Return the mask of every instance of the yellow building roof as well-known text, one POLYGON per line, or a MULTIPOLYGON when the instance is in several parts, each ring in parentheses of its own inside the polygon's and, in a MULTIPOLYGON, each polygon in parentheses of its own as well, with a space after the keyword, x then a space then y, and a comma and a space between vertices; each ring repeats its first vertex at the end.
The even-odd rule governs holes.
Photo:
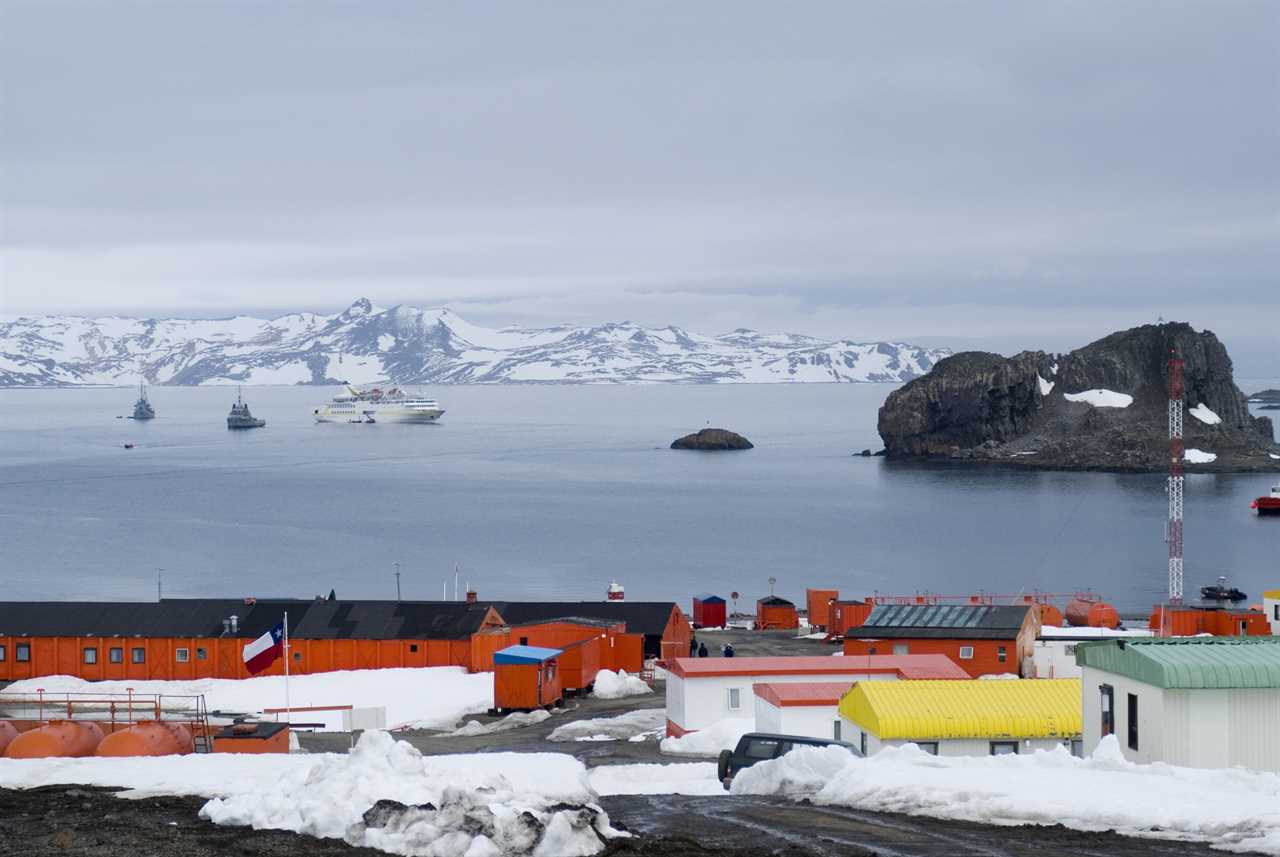
POLYGON ((918 740, 1071 737, 1082 733, 1082 695, 1080 679, 1014 679, 1006 680, 914 680, 857 682, 842 698, 838 708, 842 716, 882 739, 918 740))
POLYGON ((1280 600, 1280 589, 1272 589, 1263 591, 1263 598, 1265 599, 1280 600))

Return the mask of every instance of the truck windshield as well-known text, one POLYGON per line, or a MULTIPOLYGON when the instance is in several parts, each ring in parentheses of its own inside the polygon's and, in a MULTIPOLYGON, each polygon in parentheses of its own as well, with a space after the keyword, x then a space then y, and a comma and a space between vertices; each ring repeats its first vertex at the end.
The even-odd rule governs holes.
POLYGON ((743 751, 743 755, 749 758, 756 759, 773 759, 777 751, 779 742, 771 739, 753 738, 755 739, 749 739, 743 751))

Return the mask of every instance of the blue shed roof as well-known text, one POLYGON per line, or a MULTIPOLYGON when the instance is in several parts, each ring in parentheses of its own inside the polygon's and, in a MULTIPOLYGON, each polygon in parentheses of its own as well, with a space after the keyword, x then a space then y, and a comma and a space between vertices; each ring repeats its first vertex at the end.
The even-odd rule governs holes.
POLYGON ((522 645, 513 645, 498 651, 494 653, 494 664, 538 664, 558 657, 564 652, 560 649, 522 645))
POLYGON ((694 600, 703 603, 724 603, 725 599, 719 596, 707 593, 701 593, 694 596, 694 600))

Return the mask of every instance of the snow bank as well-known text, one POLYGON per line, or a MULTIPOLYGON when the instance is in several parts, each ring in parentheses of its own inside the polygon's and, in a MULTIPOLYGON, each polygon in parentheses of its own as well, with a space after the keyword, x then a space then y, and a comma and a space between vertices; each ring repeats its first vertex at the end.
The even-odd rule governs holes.
POLYGON ((1205 404, 1203 403, 1189 409, 1188 413, 1201 422, 1208 425, 1216 425, 1221 423, 1221 418, 1205 404))
POLYGON ((604 699, 616 699, 653 693, 652 688, 637 676, 631 675, 622 670, 616 672, 606 669, 601 669, 596 675, 594 682, 592 695, 597 698, 604 699))
POLYGON ((1189 463, 1198 464, 1210 463, 1216 460, 1217 456, 1216 454, 1193 448, 1187 448, 1184 453, 1184 460, 1189 463))
POLYGON ((1064 398, 1069 401, 1076 402, 1083 402, 1098 408, 1126 408, 1134 401, 1131 395, 1103 389, 1092 389, 1076 393, 1065 393, 1064 398))
POLYGON ((660 746, 661 753, 682 756, 715 756, 725 749, 733 749, 744 734, 754 731, 755 726, 753 718, 729 718, 718 721, 707 728, 678 737, 669 737, 662 740, 660 746))
MULTIPOLYGON (((452 729, 463 716, 493 708, 492 673, 467 674, 462 667, 436 667, 339 671, 293 676, 289 680, 290 702, 295 707, 346 705, 385 708, 389 728, 452 729)), ((125 693, 128 687, 138 694, 204 695, 209 709, 237 713, 259 713, 265 708, 284 707, 284 678, 276 676, 236 679, 88 681, 72 676, 48 676, 14 682, 5 692, 30 694, 43 687, 47 695, 70 692, 125 693)), ((341 730, 341 712, 306 712, 306 722, 325 722, 327 730, 341 730)))
POLYGON ((471 720, 448 734, 455 736, 472 736, 492 734, 529 726, 542 722, 551 717, 551 713, 545 710, 540 709, 526 712, 514 712, 499 720, 487 723, 471 720))
POLYGON ((885 749, 865 760, 838 748, 797 749, 778 760, 760 763, 738 774, 731 787, 734 794, 782 795, 824 804, 995 824, 1059 824, 1085 831, 1113 829, 1126 835, 1203 841, 1232 850, 1256 850, 1280 856, 1280 776, 1269 773, 1181 768, 1163 764, 1140 765, 1124 760, 1115 736, 1105 738, 1090 759, 1073 758, 1065 747, 1027 755, 956 757, 933 757, 912 745, 885 749))
POLYGON ((665 709, 656 708, 631 711, 614 717, 596 718, 574 721, 558 727, 548 736, 550 741, 557 742, 603 740, 643 740, 647 737, 659 737, 665 730, 665 709))
POLYGON ((588 776, 591 785, 599 795, 662 794, 707 795, 727 795, 717 776, 717 764, 709 762, 693 763, 603 765, 591 769, 588 776))
POLYGON ((1042 396, 1048 396, 1055 387, 1055 382, 1048 381, 1038 374, 1037 377, 1039 391, 1042 396))
POLYGON ((510 854, 567 857, 595 854, 603 848, 602 838, 615 835, 604 812, 590 803, 596 798, 581 762, 561 754, 482 754, 447 757, 424 757, 410 745, 382 732, 365 732, 350 755, 324 755, 310 770, 290 772, 271 785, 208 801, 200 815, 218 824, 290 830, 401 854, 428 854, 440 857, 510 854))
POLYGON ((1271 453, 1267 453, 1271 459, 1275 459, 1280 460, 1280 454, 1271 453))

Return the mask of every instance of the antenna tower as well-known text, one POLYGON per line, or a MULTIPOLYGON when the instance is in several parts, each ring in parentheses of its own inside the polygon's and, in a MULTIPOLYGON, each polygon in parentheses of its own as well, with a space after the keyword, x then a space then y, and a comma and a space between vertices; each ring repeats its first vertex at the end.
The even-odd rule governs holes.
POLYGON ((1172 349, 1168 367, 1168 383, 1169 391, 1168 414, 1169 437, 1168 446, 1169 465, 1167 490, 1168 498, 1168 517, 1166 533, 1168 548, 1168 595, 1170 604, 1181 604, 1183 599, 1183 517, 1184 471, 1183 411, 1184 393, 1183 360, 1172 349))

